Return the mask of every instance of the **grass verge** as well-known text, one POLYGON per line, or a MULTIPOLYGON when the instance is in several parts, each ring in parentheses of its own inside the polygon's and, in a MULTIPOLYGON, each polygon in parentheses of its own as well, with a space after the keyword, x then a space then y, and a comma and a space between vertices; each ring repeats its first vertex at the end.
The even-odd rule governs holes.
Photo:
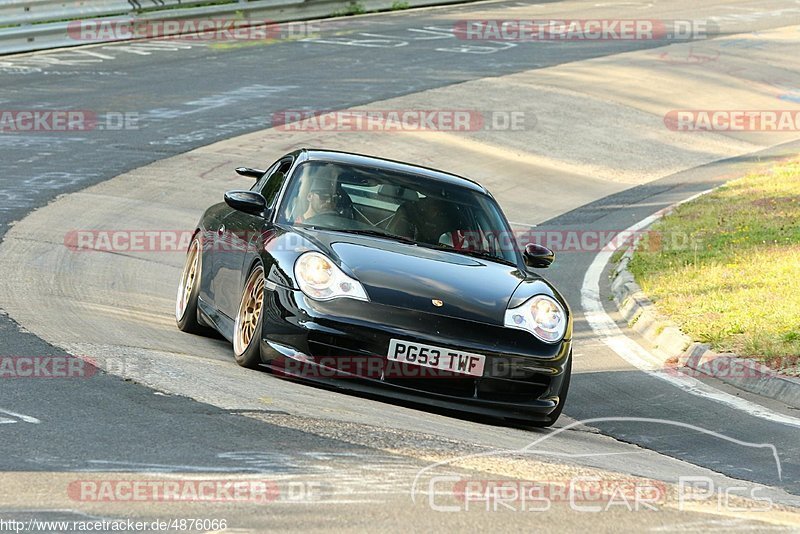
POLYGON ((708 343, 717 352, 734 352, 741 356, 757 358, 775 367, 795 367, 800 358, 800 161, 780 164, 764 174, 753 174, 732 182, 703 197, 682 205, 651 228, 662 246, 652 247, 652 238, 640 244, 629 266, 638 283, 660 311, 677 323, 684 332, 695 340, 708 343))

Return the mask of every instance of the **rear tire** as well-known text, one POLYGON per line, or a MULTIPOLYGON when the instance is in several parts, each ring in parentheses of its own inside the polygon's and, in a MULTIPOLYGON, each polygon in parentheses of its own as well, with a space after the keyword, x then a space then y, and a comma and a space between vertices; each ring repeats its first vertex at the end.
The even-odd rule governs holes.
POLYGON ((255 369, 262 363, 260 347, 263 327, 263 308, 265 285, 264 270, 262 265, 258 264, 251 272, 244 286, 240 305, 235 322, 233 343, 234 353, 237 364, 243 367, 255 369))
POLYGON ((175 315, 178 328, 184 332, 201 335, 208 334, 208 328, 198 322, 198 299, 202 268, 202 246, 197 236, 192 242, 187 253, 187 257, 181 277, 177 293, 175 315))

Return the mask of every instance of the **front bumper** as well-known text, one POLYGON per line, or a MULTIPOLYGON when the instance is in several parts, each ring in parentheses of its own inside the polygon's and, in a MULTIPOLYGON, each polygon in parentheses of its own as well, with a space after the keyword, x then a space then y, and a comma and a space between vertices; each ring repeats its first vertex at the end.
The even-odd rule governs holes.
POLYGON ((545 421, 557 407, 571 349, 571 340, 564 340, 554 345, 541 342, 528 332, 424 312, 348 299, 319 302, 307 298, 301 292, 279 287, 265 293, 264 322, 261 349, 264 365, 283 376, 320 383, 340 389, 380 395, 441 408, 518 419, 545 421), (440 371, 409 364, 401 364, 386 359, 391 338, 450 348, 486 356, 483 375, 478 377, 440 371))

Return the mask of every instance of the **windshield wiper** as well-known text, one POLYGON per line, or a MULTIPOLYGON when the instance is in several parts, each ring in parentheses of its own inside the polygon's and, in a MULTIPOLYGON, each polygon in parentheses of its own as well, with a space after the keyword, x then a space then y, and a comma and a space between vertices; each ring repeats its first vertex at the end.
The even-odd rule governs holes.
POLYGON ((457 248, 451 245, 443 244, 435 245, 435 248, 461 254, 486 259, 511 265, 516 265, 515 263, 486 251, 473 250, 461 248, 457 248))
POLYGON ((404 243, 422 247, 451 252, 480 258, 502 263, 509 265, 516 265, 514 262, 485 251, 472 250, 455 248, 454 246, 445 244, 433 244, 416 241, 412 239, 382 231, 371 229, 343 229, 321 228, 314 228, 319 230, 345 233, 359 235, 363 235, 386 238, 404 243))
POLYGON ((319 230, 324 230, 359 235, 363 235, 386 238, 413 245, 418 245, 420 244, 412 239, 386 232, 370 229, 343 229, 321 228, 319 230))

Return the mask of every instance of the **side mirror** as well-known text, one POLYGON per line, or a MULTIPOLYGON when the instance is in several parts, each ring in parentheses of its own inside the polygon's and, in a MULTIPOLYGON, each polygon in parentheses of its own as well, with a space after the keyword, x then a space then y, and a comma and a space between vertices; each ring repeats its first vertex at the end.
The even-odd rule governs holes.
POLYGON ((241 176, 253 178, 258 180, 264 175, 266 171, 264 170, 255 169, 247 167, 238 167, 234 170, 241 176))
POLYGON ((261 194, 251 191, 234 190, 226 192, 224 196, 225 202, 233 209, 254 215, 263 215, 266 210, 266 200, 261 194))
POLYGON ((535 243, 530 243, 525 246, 523 257, 526 266, 534 268, 546 268, 551 265, 555 258, 555 254, 551 249, 535 243))

